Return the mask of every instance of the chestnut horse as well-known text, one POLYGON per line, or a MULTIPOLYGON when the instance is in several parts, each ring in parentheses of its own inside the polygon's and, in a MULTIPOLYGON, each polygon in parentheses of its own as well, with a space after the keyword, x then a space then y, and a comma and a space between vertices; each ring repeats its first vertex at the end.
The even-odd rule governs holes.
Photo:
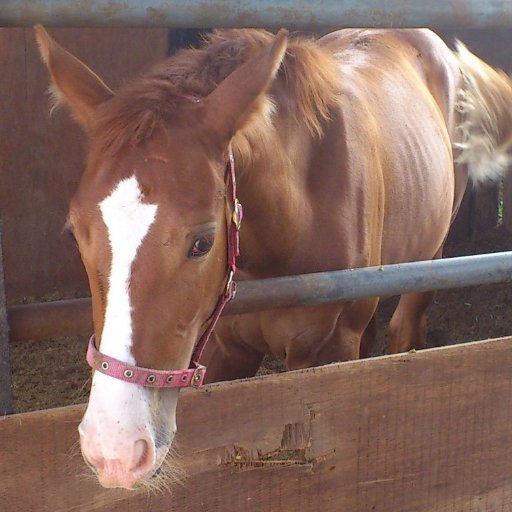
MULTIPOLYGON (((226 284, 228 231, 232 206, 225 177, 226 165, 233 151, 240 200, 244 207, 238 279, 250 279, 438 258, 468 182, 500 177, 506 170, 512 138, 512 81, 482 62, 461 45, 454 53, 429 30, 342 30, 318 39, 288 38, 284 30, 276 36, 262 30, 222 30, 209 35, 201 48, 183 50, 114 92, 90 69, 55 43, 41 27, 35 28, 40 51, 51 76, 55 103, 67 105, 88 136, 89 152, 81 182, 69 208, 68 226, 76 239, 90 282, 96 343, 102 354, 129 366, 184 371, 226 284)), ((377 297, 363 300, 227 317, 218 325, 207 354, 209 381, 247 377, 256 373, 264 353, 273 353, 293 369, 358 358, 365 354, 373 336, 377 297)), ((155 390, 95 371, 87 410, 79 428, 83 455, 104 486, 129 488, 149 481, 164 459, 174 436, 178 388, 155 390)), ((425 346, 426 310, 433 293, 415 293, 402 296, 390 324, 390 353, 425 346)))

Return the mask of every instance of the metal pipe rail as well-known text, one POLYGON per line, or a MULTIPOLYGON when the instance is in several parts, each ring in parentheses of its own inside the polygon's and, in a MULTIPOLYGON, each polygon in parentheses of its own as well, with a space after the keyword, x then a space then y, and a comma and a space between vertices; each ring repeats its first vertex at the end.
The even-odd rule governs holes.
MULTIPOLYGON (((512 252, 506 252, 408 263, 365 268, 316 273, 240 282, 235 299, 227 306, 224 314, 237 314, 289 307, 304 306, 322 303, 353 300, 378 296, 382 297, 413 292, 445 289, 512 281, 512 252)), ((12 341, 45 338, 76 334, 88 334, 92 328, 90 299, 75 299, 63 301, 15 306, 8 309, 8 317, 12 341)))
POLYGON ((53 26, 79 27, 84 26, 125 26, 182 28, 237 27, 259 27, 319 30, 335 27, 399 27, 466 28, 510 27, 512 23, 512 2, 508 0, 459 0, 455 1, 437 0, 332 0, 314 1, 292 0, 174 0, 73 0, 0 0, 0 26, 31 26, 37 23, 53 26))

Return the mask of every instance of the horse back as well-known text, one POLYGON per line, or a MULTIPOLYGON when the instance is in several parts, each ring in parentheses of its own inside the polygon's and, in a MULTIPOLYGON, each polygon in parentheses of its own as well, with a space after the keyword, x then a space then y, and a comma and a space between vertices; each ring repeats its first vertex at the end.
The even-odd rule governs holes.
POLYGON ((347 154, 344 173, 348 176, 357 176, 360 181, 355 188, 367 190, 366 198, 359 196, 356 207, 374 223, 367 230, 374 262, 389 263, 433 258, 443 244, 451 221, 461 199, 467 180, 464 170, 454 172, 452 147, 457 123, 455 104, 460 78, 457 62, 453 54, 437 36, 428 30, 381 30, 349 29, 332 33, 319 40, 320 44, 331 52, 338 60, 341 89, 339 105, 343 128, 339 135, 344 138, 347 154))

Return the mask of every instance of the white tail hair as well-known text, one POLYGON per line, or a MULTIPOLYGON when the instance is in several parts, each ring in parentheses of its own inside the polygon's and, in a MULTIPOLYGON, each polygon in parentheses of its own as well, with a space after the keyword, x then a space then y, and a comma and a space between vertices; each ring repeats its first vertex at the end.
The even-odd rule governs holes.
POLYGON ((456 41, 456 55, 458 59, 463 81, 462 87, 459 93, 456 108, 461 114, 461 122, 458 128, 462 140, 453 146, 461 151, 457 159, 457 163, 468 165, 470 179, 476 184, 490 180, 499 180, 505 175, 512 161, 512 155, 510 151, 512 146, 512 81, 510 76, 489 66, 469 51, 460 41, 456 41))

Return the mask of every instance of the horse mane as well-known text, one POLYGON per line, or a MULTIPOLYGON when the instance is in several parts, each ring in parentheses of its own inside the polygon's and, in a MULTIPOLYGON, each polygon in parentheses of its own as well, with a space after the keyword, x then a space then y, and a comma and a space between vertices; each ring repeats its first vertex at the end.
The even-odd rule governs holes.
MULTIPOLYGON (((215 30, 204 37, 200 47, 183 49, 154 67, 148 72, 124 84, 115 94, 113 98, 100 106, 91 128, 93 138, 100 142, 102 151, 114 154, 127 145, 136 146, 149 137, 157 126, 172 118, 177 109, 190 104, 183 95, 205 98, 218 84, 232 72, 271 43, 274 35, 264 30, 252 29, 215 30)), ((339 88, 336 62, 329 53, 310 38, 299 37, 290 39, 284 60, 269 93, 271 97, 261 109, 261 118, 273 110, 273 103, 280 109, 285 109, 298 124, 306 126, 312 136, 321 137, 323 133, 323 123, 329 120, 330 107, 336 100, 339 88)), ((254 123, 241 137, 250 138, 259 123, 254 123)))

